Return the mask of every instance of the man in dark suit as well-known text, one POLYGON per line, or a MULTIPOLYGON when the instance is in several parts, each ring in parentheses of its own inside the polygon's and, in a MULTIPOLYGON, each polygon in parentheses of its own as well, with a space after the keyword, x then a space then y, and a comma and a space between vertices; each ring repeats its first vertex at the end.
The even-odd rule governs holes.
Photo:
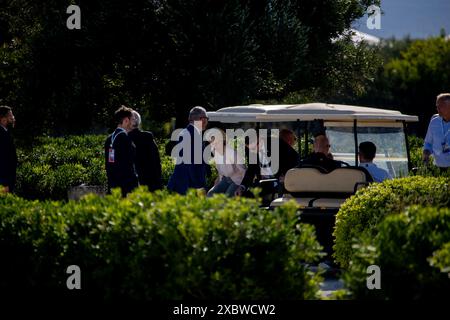
POLYGON ((279 135, 280 135, 279 144, 279 170, 275 175, 279 180, 284 181, 284 177, 289 169, 295 168, 300 162, 300 156, 294 148, 297 138, 294 133, 288 129, 281 129, 279 135))
POLYGON ((5 192, 13 192, 14 190, 16 179, 17 158, 16 149, 12 137, 8 129, 15 126, 15 118, 11 108, 7 106, 0 106, 0 184, 5 192))
POLYGON ((185 194, 189 188, 206 188, 206 177, 209 166, 204 162, 203 155, 205 147, 203 140, 203 132, 206 128, 208 123, 208 117, 204 108, 197 106, 191 109, 189 116, 189 124, 180 134, 178 138, 178 143, 175 147, 178 152, 175 152, 177 159, 177 163, 168 183, 168 189, 181 194, 185 194))
POLYGON ((306 158, 300 162, 299 167, 306 166, 317 166, 323 168, 325 172, 330 172, 337 168, 342 166, 343 162, 339 161, 333 160, 331 155, 329 151, 330 150, 330 146, 328 138, 323 134, 318 134, 315 138, 313 147, 315 151, 306 158))
POLYGON ((146 131, 142 131, 139 129, 141 124, 141 117, 139 113, 133 110, 132 113, 132 122, 131 120, 132 130, 127 134, 133 142, 136 148, 136 153, 135 166, 139 182, 140 185, 144 185, 148 187, 149 191, 154 191, 162 188, 161 178, 161 163, 158 148, 154 140, 153 133, 146 131))
POLYGON ((132 141, 128 135, 128 133, 132 128, 131 123, 132 113, 132 109, 122 106, 115 112, 114 118, 118 128, 105 140, 105 166, 107 174, 109 189, 120 187, 122 191, 122 195, 125 196, 139 185, 134 165, 135 159, 135 147, 132 141))

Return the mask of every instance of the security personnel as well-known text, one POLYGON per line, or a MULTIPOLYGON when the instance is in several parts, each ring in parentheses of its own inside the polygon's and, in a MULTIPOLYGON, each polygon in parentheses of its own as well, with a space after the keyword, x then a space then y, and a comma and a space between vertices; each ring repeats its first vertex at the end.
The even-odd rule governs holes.
POLYGON ((139 113, 133 110, 132 113, 132 130, 127 134, 133 142, 136 148, 136 153, 135 166, 139 182, 140 185, 144 185, 148 187, 149 191, 154 191, 162 188, 161 175, 161 163, 158 148, 154 140, 153 133, 146 131, 139 130, 141 123, 141 117, 139 113))
POLYGON ((138 186, 138 181, 134 166, 135 156, 135 147, 131 140, 128 136, 128 132, 132 129, 131 123, 132 113, 132 109, 124 106, 121 106, 115 113, 114 118, 117 125, 116 130, 105 140, 105 164, 107 175, 109 189, 120 187, 124 197, 135 188, 138 186))
POLYGON ((206 179, 209 169, 209 165, 204 161, 203 156, 205 145, 203 142, 203 132, 206 128, 208 123, 208 119, 206 111, 203 107, 197 106, 190 110, 189 117, 189 124, 186 128, 182 130, 178 138, 178 145, 182 146, 181 151, 178 155, 179 157, 173 173, 169 179, 168 186, 169 190, 182 194, 186 194, 187 190, 191 188, 200 189, 205 189, 207 181, 206 179))
POLYGON ((9 131, 9 128, 14 127, 15 123, 15 118, 11 108, 7 106, 0 106, 0 185, 4 192, 13 192, 14 190, 16 179, 17 158, 16 149, 14 143, 9 131))

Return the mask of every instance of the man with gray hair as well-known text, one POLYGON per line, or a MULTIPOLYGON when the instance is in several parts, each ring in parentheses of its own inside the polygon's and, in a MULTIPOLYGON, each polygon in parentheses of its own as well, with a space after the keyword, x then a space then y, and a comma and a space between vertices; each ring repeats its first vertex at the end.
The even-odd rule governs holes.
POLYGON ((433 116, 430 121, 426 136, 424 140, 423 153, 423 160, 426 165, 429 162, 430 156, 433 155, 435 164, 443 172, 450 169, 450 93, 443 93, 438 95, 436 101, 436 106, 438 113, 433 116))
POLYGON ((206 176, 209 168, 208 164, 204 162, 203 155, 205 147, 203 140, 203 132, 206 128, 208 123, 208 119, 206 111, 203 107, 197 106, 191 109, 189 115, 189 125, 182 131, 178 137, 178 144, 182 144, 183 147, 178 155, 182 160, 176 164, 174 171, 169 180, 168 185, 168 189, 181 194, 185 194, 189 188, 204 189, 206 188, 206 176))
POLYGON ((132 130, 128 134, 129 137, 135 145, 136 149, 135 167, 138 176, 139 184, 147 186, 151 192, 162 188, 161 176, 161 163, 158 148, 153 135, 151 132, 140 130, 141 124, 141 116, 137 111, 133 110, 132 112, 131 123, 132 130))

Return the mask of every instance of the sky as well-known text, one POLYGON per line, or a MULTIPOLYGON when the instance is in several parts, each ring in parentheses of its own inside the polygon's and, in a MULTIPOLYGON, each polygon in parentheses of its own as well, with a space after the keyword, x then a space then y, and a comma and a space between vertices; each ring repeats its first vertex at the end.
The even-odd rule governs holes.
POLYGON ((409 34, 412 38, 426 38, 432 36, 439 36, 441 28, 445 28, 447 35, 450 34, 450 0, 381 0, 381 9, 383 13, 381 17, 381 30, 371 30, 366 27, 367 16, 354 23, 354 28, 360 31, 382 38, 388 38, 393 36, 397 38, 403 38, 409 34))

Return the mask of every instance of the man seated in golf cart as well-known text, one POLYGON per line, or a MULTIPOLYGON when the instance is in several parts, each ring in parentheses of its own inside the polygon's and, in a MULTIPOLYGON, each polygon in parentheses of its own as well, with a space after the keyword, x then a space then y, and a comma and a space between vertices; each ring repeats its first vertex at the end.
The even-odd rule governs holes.
POLYGON ((315 166, 323 168, 325 172, 330 172, 337 168, 342 167, 343 162, 334 160, 333 159, 329 152, 330 148, 330 144, 328 139, 325 134, 320 134, 315 137, 313 146, 314 152, 303 160, 300 163, 298 167, 309 166, 315 166))
MULTIPOLYGON (((283 181, 284 177, 288 170, 296 167, 299 163, 300 157, 297 151, 291 146, 290 141, 294 134, 291 130, 283 129, 278 138, 278 160, 279 164, 276 172, 272 172, 271 169, 270 162, 264 157, 265 153, 261 150, 267 147, 270 151, 271 145, 260 140, 256 143, 252 143, 246 144, 245 152, 246 154, 248 166, 244 177, 241 184, 236 192, 236 195, 244 195, 251 196, 248 191, 249 188, 257 186, 258 187, 262 187, 262 197, 266 190, 270 193, 274 191, 265 184, 260 184, 261 180, 266 181, 271 180, 272 182, 283 181), (254 154, 253 158, 257 159, 257 163, 250 163, 249 159, 252 152, 254 154)), ((276 187, 276 185, 269 184, 276 187)))
POLYGON ((297 166, 300 162, 300 156, 298 152, 294 148, 295 143, 297 139, 293 131, 286 129, 282 129, 279 133, 279 167, 278 171, 275 175, 275 178, 279 179, 280 181, 284 181, 284 177, 288 170, 293 168, 297 166))
POLYGON ((387 171, 383 169, 378 167, 373 161, 376 155, 376 148, 375 144, 369 141, 366 141, 359 144, 359 155, 360 167, 366 168, 373 178, 374 182, 381 182, 387 179, 392 179, 391 175, 387 171))

